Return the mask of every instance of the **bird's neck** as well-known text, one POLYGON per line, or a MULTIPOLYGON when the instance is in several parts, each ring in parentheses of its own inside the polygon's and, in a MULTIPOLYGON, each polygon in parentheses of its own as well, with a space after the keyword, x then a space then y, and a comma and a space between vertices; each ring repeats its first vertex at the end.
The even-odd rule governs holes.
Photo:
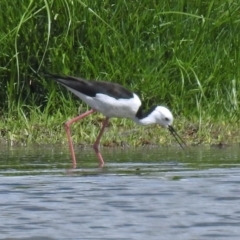
POLYGON ((156 107, 152 107, 152 108, 145 112, 143 111, 142 106, 141 106, 138 111, 134 119, 133 119, 137 124, 144 125, 148 125, 156 123, 155 111, 154 111, 156 107))

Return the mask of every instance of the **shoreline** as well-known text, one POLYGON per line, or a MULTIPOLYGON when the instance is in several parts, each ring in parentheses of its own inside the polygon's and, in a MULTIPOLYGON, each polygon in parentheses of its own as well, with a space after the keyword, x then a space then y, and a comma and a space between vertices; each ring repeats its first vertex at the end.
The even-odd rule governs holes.
MULTIPOLYGON (((18 146, 25 146, 51 144, 55 144, 62 145, 67 144, 67 139, 63 125, 66 119, 52 120, 51 123, 42 119, 36 120, 30 120, 26 123, 21 121, 15 122, 5 118, 0 125, 0 129, 1 145, 18 146)), ((124 147, 124 145, 131 147, 146 146, 168 146, 177 145, 177 143, 171 135, 168 130, 155 125, 151 125, 146 127, 136 125, 132 122, 126 119, 112 119, 104 134, 100 145, 106 147, 124 147)), ((173 125, 177 132, 181 136, 188 146, 206 145, 223 147, 227 145, 240 144, 240 132, 239 123, 226 123, 226 121, 202 121, 202 124, 198 126, 197 122, 194 123, 185 119, 180 120, 176 120, 173 125)), ((103 118, 98 115, 96 115, 87 120, 85 120, 72 126, 71 131, 74 144, 77 145, 89 146, 93 144, 100 130, 101 122, 103 118)))

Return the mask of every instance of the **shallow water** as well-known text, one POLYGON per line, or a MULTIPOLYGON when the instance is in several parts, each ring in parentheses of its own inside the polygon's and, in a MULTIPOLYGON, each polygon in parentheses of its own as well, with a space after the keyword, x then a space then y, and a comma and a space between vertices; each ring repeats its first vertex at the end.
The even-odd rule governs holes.
POLYGON ((156 147, 133 149, 101 149, 107 165, 102 169, 97 168, 97 161, 92 149, 77 149, 78 169, 70 171, 70 160, 68 150, 57 146, 43 146, 33 148, 2 148, 0 158, 0 239, 147 239, 240 239, 240 146, 228 147, 221 149, 208 147, 204 148, 194 147, 185 152, 177 148, 160 148, 156 147))

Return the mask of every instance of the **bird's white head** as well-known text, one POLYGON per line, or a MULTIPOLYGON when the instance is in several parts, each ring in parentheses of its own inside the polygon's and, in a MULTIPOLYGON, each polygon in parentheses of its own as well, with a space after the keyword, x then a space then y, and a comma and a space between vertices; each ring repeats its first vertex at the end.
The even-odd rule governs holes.
POLYGON ((139 124, 144 125, 154 124, 158 124, 165 128, 169 128, 169 126, 171 126, 173 122, 173 116, 171 112, 168 108, 161 106, 157 106, 152 108, 147 112, 136 116, 136 118, 132 119, 139 124))
POLYGON ((145 125, 154 124, 158 124, 165 128, 167 128, 182 148, 184 148, 183 146, 185 145, 186 147, 186 144, 182 139, 177 133, 173 127, 172 125, 174 118, 173 120, 173 116, 171 112, 168 108, 161 106, 156 106, 158 107, 153 107, 150 111, 144 114, 146 116, 141 117, 140 118, 138 114, 134 120, 139 124, 145 125))
POLYGON ((155 120, 157 124, 161 125, 162 127, 167 128, 172 125, 173 121, 173 116, 171 112, 168 108, 161 106, 157 106, 154 111, 155 120))

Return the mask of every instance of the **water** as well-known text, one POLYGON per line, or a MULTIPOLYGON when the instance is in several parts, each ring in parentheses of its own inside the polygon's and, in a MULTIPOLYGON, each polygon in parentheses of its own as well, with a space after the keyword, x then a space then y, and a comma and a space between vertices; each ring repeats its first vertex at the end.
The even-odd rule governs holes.
POLYGON ((43 146, 32 148, 25 148, 1 149, 0 166, 0 239, 44 239, 48 240, 55 239, 177 239, 240 239, 240 147, 212 148, 192 148, 185 153, 177 148, 161 148, 117 149, 103 149, 106 165, 104 169, 97 169, 97 161, 91 149, 78 149, 77 153, 78 163, 78 168, 72 171, 68 170, 70 163, 67 149, 55 146, 43 146))

